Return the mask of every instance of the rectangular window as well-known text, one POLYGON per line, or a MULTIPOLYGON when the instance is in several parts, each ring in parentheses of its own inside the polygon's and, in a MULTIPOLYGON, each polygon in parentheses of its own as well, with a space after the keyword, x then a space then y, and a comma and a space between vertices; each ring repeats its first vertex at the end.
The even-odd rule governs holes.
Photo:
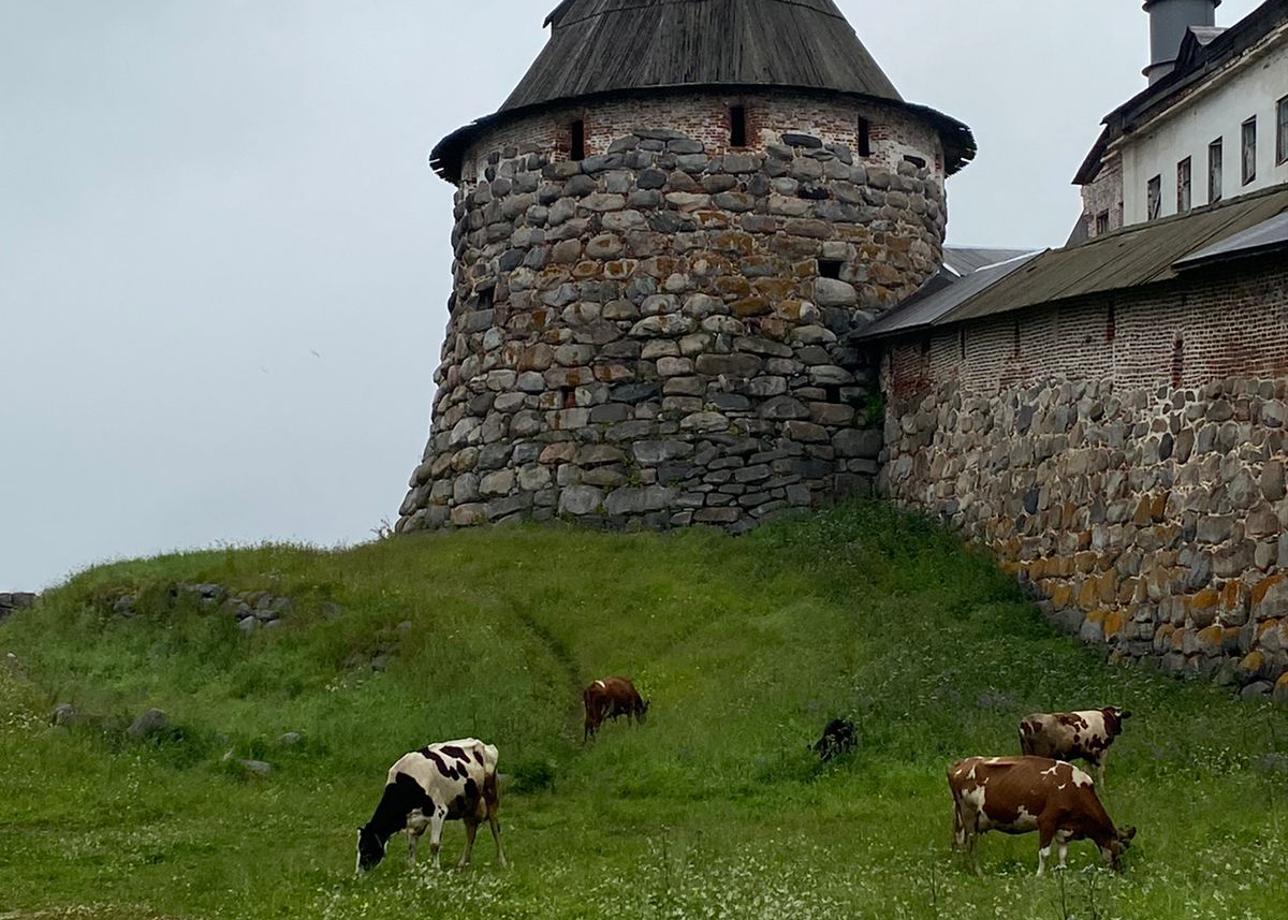
POLYGON ((1257 143, 1257 121, 1255 116, 1242 125, 1242 179, 1243 185, 1247 185, 1256 180, 1257 143))
POLYGON ((871 127, 869 121, 861 116, 858 120, 858 152, 860 156, 866 158, 872 156, 871 139, 871 127))
POLYGON ((1149 180, 1147 187, 1147 220, 1155 220, 1161 217, 1161 176, 1156 176, 1149 180))
POLYGON ((1210 205, 1221 201, 1223 196, 1223 139, 1217 139, 1209 145, 1209 156, 1208 199, 1210 205))
POLYGON ((1108 307, 1106 326, 1106 342, 1113 342, 1116 337, 1116 304, 1110 303, 1108 307))
POLYGON ((1191 210, 1192 196, 1192 159, 1188 157, 1178 163, 1177 168, 1177 214, 1187 213, 1191 210))
POLYGON ((741 105, 730 106, 729 112, 730 124, 730 147, 747 147, 747 127, 746 108, 741 105))
POLYGON ((1276 146, 1277 164, 1281 165, 1288 161, 1288 95, 1277 102, 1277 141, 1276 146))
POLYGON ((967 358, 967 336, 966 329, 963 325, 959 330, 959 352, 961 360, 967 358))
POLYGON ((820 277, 835 280, 839 280, 845 263, 839 260, 824 259, 820 259, 818 263, 820 277))
POLYGON ((1099 236, 1109 232, 1110 224, 1110 214, 1107 210, 1096 215, 1095 222, 1095 235, 1099 236))
POLYGON ((585 133, 585 121, 577 120, 571 123, 570 128, 570 159, 574 161, 579 161, 584 160, 586 156, 585 133))

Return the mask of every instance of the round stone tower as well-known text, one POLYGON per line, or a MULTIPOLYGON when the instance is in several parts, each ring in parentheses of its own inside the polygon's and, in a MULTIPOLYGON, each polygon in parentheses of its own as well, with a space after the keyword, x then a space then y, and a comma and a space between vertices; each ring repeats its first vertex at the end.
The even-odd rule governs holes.
POLYGON ((670 527, 705 523, 740 531, 783 511, 871 487, 881 446, 881 402, 870 357, 847 345, 848 335, 920 288, 940 268, 946 218, 944 181, 975 153, 969 129, 936 111, 904 102, 831 0, 565 0, 545 21, 553 31, 546 48, 501 110, 446 137, 433 152, 433 168, 456 185, 454 285, 429 442, 401 509, 399 531, 560 516, 615 527, 670 527))

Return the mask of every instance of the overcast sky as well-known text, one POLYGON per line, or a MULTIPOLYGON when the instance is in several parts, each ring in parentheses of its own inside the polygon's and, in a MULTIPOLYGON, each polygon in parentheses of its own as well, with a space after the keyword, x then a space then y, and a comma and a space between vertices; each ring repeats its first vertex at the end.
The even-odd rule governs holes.
MULTIPOLYGON (((540 24, 554 0, 109 0, 0 0, 0 590, 43 588, 97 561, 184 548, 280 539, 331 545, 368 539, 382 518, 393 519, 423 447, 449 287, 451 190, 426 168, 427 152, 442 135, 499 106, 546 40, 540 24)), ((1071 180, 1105 113, 1143 86, 1148 21, 1138 0, 840 0, 862 39, 907 99, 936 107, 971 124, 981 145, 978 160, 950 183, 950 240, 959 244, 1060 245, 1079 213, 1071 180)), ((1227 25, 1256 7, 1256 0, 1226 0, 1218 14, 1227 25)))

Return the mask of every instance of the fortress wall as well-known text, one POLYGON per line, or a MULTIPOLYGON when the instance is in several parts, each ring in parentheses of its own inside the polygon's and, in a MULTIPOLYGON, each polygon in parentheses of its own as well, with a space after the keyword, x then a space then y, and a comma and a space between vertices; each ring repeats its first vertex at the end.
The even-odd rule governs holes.
MULTIPOLYGON (((816 136, 782 137, 814 128, 803 111, 750 105, 758 146, 731 152, 668 126, 686 123, 681 112, 631 103, 607 129, 589 119, 592 156, 572 163, 543 129, 554 123, 539 115, 492 138, 481 177, 457 196, 455 285, 428 445, 401 510, 399 531, 562 516, 612 527, 712 524, 740 531, 783 511, 872 486, 881 440, 875 367, 840 338, 916 290, 940 265, 945 216, 939 141, 930 127, 901 129, 905 145, 917 144, 926 168, 901 160, 894 169, 862 161, 846 146, 816 136)), ((682 105, 723 114, 719 96, 688 98, 682 105)))
POLYGON ((1052 618, 1087 641, 1103 645, 1115 659, 1152 663, 1178 675, 1210 677, 1255 697, 1272 693, 1288 702, 1288 493, 1284 487, 1288 452, 1288 268, 1269 261, 1238 266, 1116 297, 1092 299, 966 325, 965 352, 957 328, 892 346, 882 370, 891 395, 886 422, 887 460, 881 487, 896 500, 949 520, 996 552, 1004 564, 1035 589, 1052 618))

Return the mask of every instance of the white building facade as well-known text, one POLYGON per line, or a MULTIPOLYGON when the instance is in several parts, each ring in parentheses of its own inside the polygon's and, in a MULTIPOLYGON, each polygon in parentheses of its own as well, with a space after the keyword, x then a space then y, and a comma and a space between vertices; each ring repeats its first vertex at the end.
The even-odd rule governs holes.
POLYGON ((1154 219, 1158 219, 1288 183, 1288 1, 1271 0, 1230 29, 1193 27, 1186 33, 1172 71, 1106 118, 1105 130, 1075 180, 1083 189, 1084 213, 1078 233, 1090 237, 1154 219))

